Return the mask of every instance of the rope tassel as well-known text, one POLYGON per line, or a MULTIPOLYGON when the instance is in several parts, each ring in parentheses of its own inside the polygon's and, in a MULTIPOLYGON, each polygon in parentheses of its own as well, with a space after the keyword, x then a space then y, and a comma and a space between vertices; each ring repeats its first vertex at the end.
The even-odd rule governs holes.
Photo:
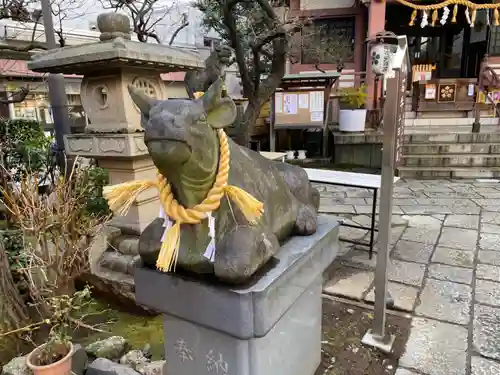
POLYGON ((411 20, 410 18, 409 26, 414 26, 415 22, 415 20, 417 16, 418 13, 416 9, 414 9, 411 15, 411 20))
POLYGON ((181 223, 177 222, 167 230, 164 241, 163 241, 161 246, 159 255, 157 259, 156 265, 157 269, 163 272, 169 272, 173 270, 175 271, 175 266, 177 261, 179 249, 180 241, 180 224, 181 223))
POLYGON ((107 186, 103 188, 103 196, 108 202, 110 209, 118 215, 123 216, 127 214, 130 208, 140 194, 149 188, 156 187, 156 183, 153 181, 132 181, 112 186, 107 186))
POLYGON ((471 17, 471 27, 474 27, 475 22, 476 18, 476 11, 477 13, 476 9, 473 9, 471 17))
POLYGON ((494 11, 494 24, 495 26, 499 26, 500 25, 499 20, 500 16, 498 8, 495 8, 494 11))
POLYGON ((227 186, 224 190, 228 197, 237 204, 238 207, 245 217, 250 223, 254 223, 264 212, 264 208, 263 204, 252 196, 242 189, 238 187, 234 186, 227 186))
POLYGON ((451 22, 454 23, 456 23, 456 19, 458 11, 458 6, 459 5, 455 4, 453 10, 453 14, 451 22))
POLYGON ((436 8, 433 12, 432 17, 432 27, 434 27, 437 21, 438 17, 438 11, 436 8))

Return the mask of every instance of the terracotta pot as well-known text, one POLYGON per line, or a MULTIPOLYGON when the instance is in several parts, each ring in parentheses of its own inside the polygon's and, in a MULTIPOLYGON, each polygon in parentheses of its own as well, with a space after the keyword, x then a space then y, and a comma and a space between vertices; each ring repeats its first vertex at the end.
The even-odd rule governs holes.
POLYGON ((42 345, 35 349, 28 355, 27 360, 27 365, 32 371, 34 375, 71 375, 71 370, 73 351, 73 347, 70 342, 68 354, 63 358, 57 362, 46 366, 37 366, 32 363, 32 359, 38 352, 42 348, 47 344, 42 345))

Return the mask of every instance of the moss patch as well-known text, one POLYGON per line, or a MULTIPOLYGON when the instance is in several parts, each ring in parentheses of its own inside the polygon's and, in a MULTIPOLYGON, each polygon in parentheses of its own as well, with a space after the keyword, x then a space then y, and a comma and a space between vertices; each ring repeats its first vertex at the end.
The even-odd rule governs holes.
MULTIPOLYGON (((107 333, 104 333, 82 328, 75 331, 72 336, 75 343, 86 345, 105 338, 113 336, 121 336, 125 338, 132 349, 143 349, 146 344, 150 344, 153 360, 158 360, 163 359, 164 355, 163 342, 163 325, 161 316, 149 316, 139 315, 124 311, 120 308, 114 305, 108 304, 104 299, 95 299, 92 308, 84 313, 92 315, 83 320, 85 324, 93 326, 107 333)), ((12 358, 20 355, 29 353, 33 348, 33 346, 24 342, 15 343, 12 340, 0 339, 0 367, 9 362, 12 358)), ((35 337, 35 342, 42 343, 46 340, 46 332, 40 332, 35 337)))
POLYGON ((104 324, 98 327, 108 333, 100 333, 86 330, 78 333, 75 337, 74 342, 85 345, 110 336, 120 336, 124 337, 133 349, 142 349, 146 344, 150 344, 154 360, 162 359, 164 354, 163 343, 163 325, 161 316, 141 316, 123 311, 109 304, 102 300, 97 299, 93 309, 97 312, 104 311, 104 313, 93 316, 89 324, 104 324))

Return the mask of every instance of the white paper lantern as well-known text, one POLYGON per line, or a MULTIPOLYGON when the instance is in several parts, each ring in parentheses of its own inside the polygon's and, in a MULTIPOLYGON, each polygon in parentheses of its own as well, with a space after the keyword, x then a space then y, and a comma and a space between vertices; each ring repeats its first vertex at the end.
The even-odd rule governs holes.
POLYGON ((371 52, 371 59, 372 71, 377 75, 383 75, 388 73, 392 71, 392 60, 393 56, 397 49, 397 47, 393 45, 385 44, 377 44, 372 47, 371 52))

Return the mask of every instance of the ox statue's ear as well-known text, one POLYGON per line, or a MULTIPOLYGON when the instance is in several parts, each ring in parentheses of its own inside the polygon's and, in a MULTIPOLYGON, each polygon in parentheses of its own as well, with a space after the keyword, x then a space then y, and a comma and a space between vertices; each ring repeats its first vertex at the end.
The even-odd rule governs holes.
POLYGON ((237 111, 236 106, 232 99, 228 97, 222 98, 222 91, 223 83, 221 78, 215 81, 200 99, 198 99, 202 104, 204 109, 207 114, 207 121, 212 128, 223 128, 229 126, 234 123, 237 115, 237 111))
POLYGON ((141 90, 131 85, 128 85, 128 89, 131 97, 133 101, 144 115, 148 116, 151 109, 156 103, 157 105, 158 100, 149 97, 141 90))

